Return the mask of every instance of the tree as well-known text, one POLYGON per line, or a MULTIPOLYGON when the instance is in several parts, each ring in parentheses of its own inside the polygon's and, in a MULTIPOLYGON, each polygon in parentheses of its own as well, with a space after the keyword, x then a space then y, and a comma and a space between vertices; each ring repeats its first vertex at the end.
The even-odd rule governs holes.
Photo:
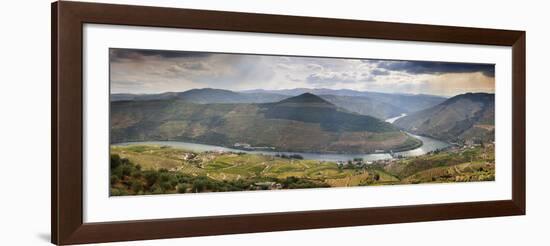
POLYGON ((159 177, 158 173, 156 172, 148 172, 145 174, 145 178, 147 182, 147 187, 150 187, 154 185, 157 181, 159 177))
POLYGON ((200 192, 204 191, 206 187, 206 181, 203 179, 198 179, 194 181, 192 187, 193 192, 197 193, 200 192))
POLYGON ((121 161, 121 159, 119 155, 117 154, 112 154, 110 157, 110 166, 111 170, 116 169, 119 165, 120 167, 121 161))

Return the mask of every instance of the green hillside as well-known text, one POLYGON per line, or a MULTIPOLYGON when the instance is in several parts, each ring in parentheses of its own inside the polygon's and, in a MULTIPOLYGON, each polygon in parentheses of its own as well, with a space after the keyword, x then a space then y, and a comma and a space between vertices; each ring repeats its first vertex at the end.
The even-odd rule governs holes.
POLYGON ((111 142, 167 140, 176 140, 225 146, 232 146, 236 143, 244 143, 257 147, 271 147, 280 151, 292 151, 338 153, 370 153, 376 150, 392 150, 413 148, 421 144, 418 140, 410 137, 390 124, 372 117, 347 112, 312 94, 300 96, 283 100, 277 103, 259 104, 195 104, 180 100, 119 101, 111 102, 111 142))
POLYGON ((411 132, 436 138, 448 141, 463 141, 490 142, 494 141, 494 119, 495 111, 494 94, 482 93, 468 93, 453 97, 436 106, 411 114, 394 122, 397 126, 411 132))

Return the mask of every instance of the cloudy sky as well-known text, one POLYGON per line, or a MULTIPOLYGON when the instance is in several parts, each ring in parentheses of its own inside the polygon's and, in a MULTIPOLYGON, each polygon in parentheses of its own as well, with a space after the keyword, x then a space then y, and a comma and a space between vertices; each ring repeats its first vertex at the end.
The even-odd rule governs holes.
POLYGON ((110 66, 111 93, 129 93, 144 94, 183 91, 196 88, 211 88, 226 89, 238 91, 242 90, 261 89, 271 90, 278 89, 309 88, 351 89, 365 91, 372 91, 396 93, 418 93, 449 96, 470 92, 494 92, 494 64, 453 63, 418 61, 402 61, 367 59, 351 59, 277 56, 230 54, 195 52, 122 49, 110 49, 110 66))

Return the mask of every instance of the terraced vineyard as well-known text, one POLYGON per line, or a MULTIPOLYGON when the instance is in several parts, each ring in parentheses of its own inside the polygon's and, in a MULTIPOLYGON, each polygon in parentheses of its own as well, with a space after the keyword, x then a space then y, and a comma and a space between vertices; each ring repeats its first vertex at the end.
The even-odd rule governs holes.
POLYGON ((339 163, 313 160, 293 159, 285 156, 281 157, 256 154, 250 154, 231 152, 196 152, 163 146, 143 145, 132 145, 128 146, 111 146, 111 160, 122 160, 130 171, 111 165, 111 195, 122 195, 160 193, 173 193, 242 190, 356 186, 457 182, 491 181, 495 178, 494 149, 493 145, 453 149, 438 153, 432 153, 423 156, 379 161, 367 164, 360 160, 351 160, 345 164, 339 163), (158 171, 167 178, 151 182, 142 178, 158 171), (198 189, 195 182, 211 184, 211 188, 198 189))
POLYGON ((309 179, 322 181, 333 178, 341 178, 356 175, 352 170, 340 168, 333 162, 325 162, 310 160, 301 160, 254 154, 206 152, 199 153, 171 148, 158 146, 113 146, 111 149, 111 154, 116 154, 123 158, 128 158, 131 162, 139 164, 145 170, 152 170, 165 169, 195 176, 206 175, 211 178, 219 180, 230 180, 245 179, 255 177, 269 177, 282 179, 289 177, 305 178, 309 179), (193 158, 185 158, 194 154, 193 158))

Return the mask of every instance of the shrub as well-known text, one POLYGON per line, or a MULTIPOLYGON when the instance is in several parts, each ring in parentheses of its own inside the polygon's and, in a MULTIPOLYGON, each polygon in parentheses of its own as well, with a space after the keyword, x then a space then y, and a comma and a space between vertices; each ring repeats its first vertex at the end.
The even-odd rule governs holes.
POLYGON ((170 175, 167 173, 161 173, 160 178, 160 182, 166 182, 170 181, 170 175))
POLYGON ((136 179, 140 179, 142 176, 142 172, 138 170, 133 170, 132 175, 131 173, 132 178, 136 179))
POLYGON ((110 178, 110 184, 113 185, 117 183, 119 179, 118 178, 116 175, 111 175, 110 178))
POLYGON ((133 170, 132 166, 126 164, 122 166, 122 175, 125 176, 130 176, 132 172, 132 168, 133 170))
POLYGON ((187 184, 178 184, 177 188, 177 192, 180 193, 186 193, 188 188, 189 188, 187 184))
POLYGON ((163 194, 164 192, 164 191, 160 185, 158 184, 154 184, 154 185, 149 188, 151 189, 149 189, 151 193, 156 194, 163 194))
POLYGON ((160 185, 161 188, 166 191, 168 190, 172 190, 173 187, 170 182, 161 182, 160 185))
POLYGON ((113 196, 121 196, 128 195, 128 193, 124 190, 115 188, 111 188, 110 191, 110 195, 113 196))
POLYGON ((138 193, 138 192, 143 190, 144 188, 144 187, 141 181, 137 180, 131 180, 130 185, 131 188, 134 193, 138 193))
POLYGON ((123 179, 123 174, 122 169, 119 165, 117 168, 111 170, 111 175, 117 177, 117 179, 123 179))

